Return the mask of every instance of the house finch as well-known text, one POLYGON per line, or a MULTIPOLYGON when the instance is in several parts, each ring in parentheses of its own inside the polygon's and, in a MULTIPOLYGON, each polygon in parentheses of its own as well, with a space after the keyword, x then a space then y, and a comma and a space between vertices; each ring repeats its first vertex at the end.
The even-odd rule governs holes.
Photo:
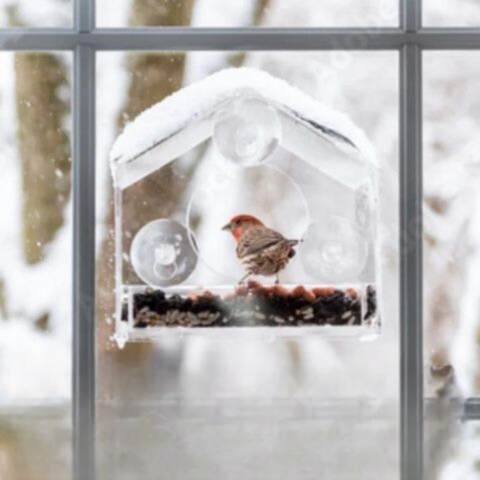
POLYGON ((259 220, 255 217, 250 215, 238 215, 231 219, 229 223, 223 227, 223 230, 231 232, 237 244, 236 252, 239 259, 246 268, 247 273, 240 281, 242 284, 251 274, 256 275, 269 276, 276 275, 276 283, 279 283, 279 272, 285 268, 289 260, 296 254, 294 247, 300 242, 297 240, 288 240, 278 232, 267 227, 259 220))

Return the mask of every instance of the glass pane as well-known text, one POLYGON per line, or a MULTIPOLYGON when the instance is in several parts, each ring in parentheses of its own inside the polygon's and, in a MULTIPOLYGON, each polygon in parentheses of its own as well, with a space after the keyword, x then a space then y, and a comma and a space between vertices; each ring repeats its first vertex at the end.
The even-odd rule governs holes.
POLYGON ((466 420, 462 416, 462 407, 458 404, 445 402, 437 399, 427 402, 425 414, 425 444, 426 460, 425 464, 426 472, 425 478, 429 480, 477 480, 479 476, 478 455, 479 450, 480 424, 478 420, 466 420))
POLYGON ((0 0, 0 28, 11 27, 34 28, 64 28, 71 27, 72 23, 72 10, 73 12, 72 0, 0 0))
POLYGON ((480 395, 479 296, 478 270, 480 246, 478 211, 480 170, 478 127, 480 120, 480 70, 479 66, 480 54, 471 52, 436 52, 425 54, 425 133, 424 150, 425 158, 424 177, 425 253, 424 257, 425 279, 424 299, 425 309, 424 340, 425 388, 426 402, 434 407, 435 413, 432 428, 442 432, 440 436, 430 432, 435 438, 435 448, 429 452, 430 467, 437 470, 440 479, 478 478, 478 448, 473 447, 480 440, 478 428, 471 426, 461 426, 449 412, 450 404, 461 404, 466 398, 480 395))
POLYGON ((398 26, 398 0, 302 0, 295 2, 288 0, 247 0, 226 2, 222 0, 181 0, 172 2, 168 0, 97 0, 97 24, 102 27, 151 26, 185 26, 190 25, 194 27, 247 27, 251 26, 268 27, 373 26, 398 26))
POLYGON ((439 27, 444 26, 462 26, 466 27, 470 26, 475 27, 480 26, 480 2, 477 0, 424 0, 423 5, 423 21, 425 26, 439 27))
MULTIPOLYGON (((399 478, 399 427, 398 238, 398 58, 396 53, 300 52, 196 53, 158 53, 140 54, 100 53, 97 64, 98 172, 98 339, 98 451, 100 478, 126 479, 136 477, 156 479, 160 470, 170 479, 244 479, 246 464, 256 479, 285 478, 318 478, 319 472, 332 479, 399 478), (373 143, 379 160, 382 249, 382 334, 374 338, 336 338, 300 329, 289 336, 270 330, 213 327, 209 330, 134 327, 118 346, 116 340, 123 330, 122 309, 115 311, 115 300, 122 302, 133 291, 115 288, 115 262, 128 279, 139 280, 131 268, 129 248, 114 252, 115 231, 112 184, 108 162, 112 145, 121 130, 140 113, 185 86, 207 80, 203 95, 194 95, 159 120, 131 124, 137 133, 123 137, 127 152, 155 142, 154 137, 177 121, 193 128, 177 143, 160 142, 157 146, 172 145, 172 157, 197 138, 199 145, 180 157, 165 177, 146 175, 124 190, 135 189, 124 201, 120 227, 123 241, 130 244, 142 225, 164 216, 181 224, 195 185, 219 146, 202 140, 209 127, 198 130, 196 121, 210 111, 208 98, 220 95, 225 85, 217 75, 213 86, 205 77, 231 65, 243 64, 256 69, 251 78, 269 74, 287 81, 303 94, 268 77, 261 99, 269 98, 275 88, 285 88, 295 97, 309 95, 301 110, 330 108, 347 113, 373 143), (365 94, 371 84, 376 86, 372 95, 365 94)), ((227 201, 224 196, 203 212, 201 224, 209 226, 197 245, 212 236, 217 257, 235 269, 233 240, 215 226, 215 216, 227 201)), ((318 194, 318 211, 348 204, 349 193, 325 180, 314 193, 300 188, 300 193, 318 194)), ((299 193, 285 178, 268 177, 263 183, 280 187, 276 202, 283 204, 290 223, 282 225, 285 232, 298 221, 290 209, 299 193)), ((232 196, 247 173, 261 167, 238 168, 229 186, 232 196)), ((313 137, 300 137, 289 146, 318 145, 313 137)), ((171 250, 165 246, 152 261, 162 265, 171 250)), ((150 158, 155 163, 167 152, 154 149, 150 158)), ((318 161, 333 154, 319 149, 313 150, 318 161)), ((289 172, 304 163, 303 150, 289 172)), ((283 128, 280 141, 283 146, 291 133, 283 128)), ((211 115, 218 115, 223 126, 223 110, 215 108, 211 115)), ((266 113, 264 109, 257 109, 253 124, 266 113)), ((316 175, 305 165, 306 177, 316 175)), ((185 301, 180 290, 175 301, 185 301)), ((191 283, 200 277, 195 269, 191 283)), ((339 182, 345 172, 336 171, 339 182)), ((189 288, 190 278, 180 285, 189 288)), ((279 111, 273 104, 266 111, 279 111)), ((329 137, 334 152, 335 140, 329 137)), ((291 152, 282 157, 295 158, 291 152)), ((252 87, 261 88, 253 79, 252 87)))
POLYGON ((71 209, 70 98, 71 55, 52 53, 0 53, 0 208, 0 360, 0 478, 70 479, 71 343, 71 238, 72 226, 71 209))

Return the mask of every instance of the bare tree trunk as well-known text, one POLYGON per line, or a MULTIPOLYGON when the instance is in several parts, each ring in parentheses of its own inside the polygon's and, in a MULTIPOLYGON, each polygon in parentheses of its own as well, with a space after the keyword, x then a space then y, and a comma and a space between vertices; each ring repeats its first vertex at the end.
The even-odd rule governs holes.
MULTIPOLYGON (((149 344, 138 344, 130 343, 120 352, 111 344, 112 327, 105 321, 114 317, 114 240, 113 236, 114 214, 113 206, 111 203, 106 221, 108 234, 103 244, 98 264, 98 302, 97 315, 99 328, 98 335, 100 353, 99 360, 99 393, 104 398, 115 398, 120 401, 136 400, 139 394, 145 397, 157 387, 152 382, 151 368, 156 368, 152 354, 153 346, 149 344), (135 372, 139 375, 126 375, 126 371, 135 372)), ((192 172, 179 172, 177 167, 171 165, 151 175, 148 182, 144 181, 130 187, 124 193, 122 214, 124 227, 123 236, 124 251, 129 251, 130 244, 137 231, 148 222, 163 217, 169 217, 176 209, 182 199, 192 172)), ((185 58, 184 54, 166 54, 146 53, 129 55, 127 62, 130 79, 127 101, 118 119, 119 130, 147 108, 163 99, 181 87, 184 74, 185 58)), ((179 2, 164 0, 135 0, 130 19, 131 24, 135 26, 156 26, 189 25, 193 8, 193 0, 179 2)), ((259 21, 269 2, 260 0, 255 19, 259 21)), ((133 279, 127 275, 127 280, 133 279)))
POLYGON ((258 0, 256 6, 254 16, 254 24, 258 26, 263 24, 265 20, 265 16, 267 15, 269 6, 270 6, 271 0, 258 0))
MULTIPOLYGON (((120 352, 115 348, 110 348, 111 328, 105 320, 114 316, 114 241, 113 237, 114 215, 113 205, 111 202, 106 220, 108 235, 104 242, 98 264, 98 303, 97 314, 99 329, 99 390, 101 395, 117 397, 119 401, 127 401, 140 395, 147 395, 147 391, 154 388, 148 373, 153 368, 152 345, 146 344, 129 344, 120 352), (127 371, 143 372, 141 376, 128 375, 127 371)), ((130 74, 130 82, 127 101, 118 120, 118 125, 120 129, 145 109, 160 101, 181 87, 184 73, 185 54, 148 54, 133 54, 128 57, 128 70, 130 74)), ((158 218, 171 216, 182 196, 187 181, 175 172, 175 167, 171 166, 151 175, 148 182, 141 182, 131 187, 125 192, 123 206, 123 221, 124 225, 123 238, 125 251, 129 250, 130 243, 136 233, 145 223, 158 218), (164 199, 159 208, 159 197, 164 199)), ((190 21, 194 1, 171 2, 164 0, 135 0, 131 18, 131 25, 187 25, 190 21)))
POLYGON ((70 171, 71 167, 69 138, 64 128, 64 120, 69 111, 69 103, 61 97, 61 90, 68 86, 65 66, 59 58, 50 54, 22 53, 15 56, 16 88, 16 96, 19 127, 18 136, 20 159, 22 164, 23 198, 23 246, 25 257, 28 263, 35 264, 43 259, 46 249, 64 222, 64 210, 70 194, 70 171))
POLYGON ((153 27, 164 26, 188 26, 191 22, 194 0, 135 0, 132 9, 130 20, 131 26, 149 26, 153 27))

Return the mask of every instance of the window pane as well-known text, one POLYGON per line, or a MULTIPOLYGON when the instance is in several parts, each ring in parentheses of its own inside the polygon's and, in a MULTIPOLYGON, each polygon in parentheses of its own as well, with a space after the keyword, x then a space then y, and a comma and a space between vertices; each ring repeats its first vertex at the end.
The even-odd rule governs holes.
POLYGON ((39 28, 54 28, 64 28, 72 26, 72 0, 0 0, 0 28, 8 27, 39 28))
POLYGON ((0 225, 0 384, 0 477, 8 479, 23 478, 45 478, 62 480, 70 478, 71 343, 71 222, 70 91, 71 55, 52 53, 0 53, 0 225))
POLYGON ((462 26, 466 27, 470 26, 475 27, 480 26, 480 2, 477 0, 424 0, 423 5, 423 17, 424 25, 433 27, 450 26, 462 26))
MULTIPOLYGON (((170 479, 244 479, 247 464, 254 478, 317 479, 320 472, 329 478, 372 480, 373 475, 394 480, 399 478, 399 427, 398 242, 398 58, 396 53, 303 52, 201 53, 158 53, 138 54, 100 53, 97 64, 98 172, 98 315, 97 319, 98 397, 98 454, 101 479, 157 478, 160 470, 170 479), (382 335, 369 342, 355 338, 336 340, 308 334, 286 338, 279 335, 243 337, 231 330, 216 338, 204 332, 163 336, 140 343, 128 342, 122 350, 111 338, 115 331, 114 236, 111 182, 108 160, 112 144, 125 124, 168 95, 226 67, 241 64, 259 69, 281 78, 334 109, 346 112, 366 133, 377 149, 381 178, 382 292, 383 316, 382 335), (382 445, 382 455, 378 455, 378 445, 382 445)), ((202 144, 182 158, 177 170, 172 170, 167 182, 158 179, 133 185, 137 189, 123 212, 122 224, 126 238, 132 238, 142 223, 164 216, 164 208, 171 208, 180 222, 194 183, 188 181, 209 158, 209 144, 202 144), (159 185, 169 187, 167 194, 159 185)), ((166 119, 141 130, 127 147, 143 142, 140 136, 163 129, 166 119)), ((198 97, 171 115, 199 108, 205 97, 198 97)), ((345 205, 345 196, 325 203, 345 205)), ((128 249, 122 255, 127 264, 130 260, 128 249)), ((287 188, 284 198, 295 199, 287 188)), ((217 256, 224 255, 215 243, 217 256)))
POLYGON ((246 27, 250 26, 273 27, 360 26, 394 26, 398 24, 398 0, 302 0, 295 2, 288 0, 247 0, 226 2, 222 0, 180 0, 172 2, 168 0, 97 0, 97 17, 98 25, 104 27, 147 26, 173 26, 190 25, 196 27, 246 27))
POLYGON ((462 417, 462 410, 458 404, 434 400, 426 403, 425 416, 425 447, 426 459, 425 463, 426 473, 425 478, 437 480, 462 480, 469 479, 476 480, 478 476, 478 442, 480 435, 480 422, 476 420, 465 421, 462 417))
POLYGON ((479 338, 480 326, 479 277, 480 241, 478 216, 480 169, 478 130, 480 119, 480 81, 479 54, 471 52, 429 53, 425 55, 425 86, 424 195, 425 237, 424 338, 425 390, 426 400, 438 414, 434 415, 429 433, 436 445, 431 457, 431 468, 444 473, 437 478, 475 478, 478 473, 478 450, 471 446, 480 439, 478 430, 471 426, 461 426, 448 410, 450 403, 459 403, 467 398, 480 395, 480 353, 479 338))

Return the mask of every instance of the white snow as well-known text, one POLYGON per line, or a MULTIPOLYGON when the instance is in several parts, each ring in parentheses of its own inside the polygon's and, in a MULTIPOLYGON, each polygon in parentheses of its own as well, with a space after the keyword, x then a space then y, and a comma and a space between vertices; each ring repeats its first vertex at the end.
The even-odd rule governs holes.
POLYGON ((105 28, 110 28, 124 26, 128 25, 129 16, 131 8, 132 0, 96 0, 96 18, 98 27, 105 28))
POLYGON ((72 26, 73 12, 73 7, 72 0, 0 0, 0 27, 9 25, 8 21, 6 8, 13 8, 19 22, 27 27, 48 28, 66 28, 72 26))
MULTIPOLYGON (((363 159, 375 163, 373 151, 363 132, 350 121, 347 116, 315 101, 311 97, 280 79, 274 77, 263 71, 249 68, 227 69, 214 74, 207 78, 184 88, 140 114, 133 122, 128 125, 113 146, 110 156, 113 174, 117 165, 131 162, 172 135, 184 129, 195 121, 206 117, 225 101, 233 98, 239 90, 251 90, 280 108, 285 107, 309 122, 314 122, 347 138, 354 144, 363 159)), ((330 140, 345 147, 345 143, 330 137, 330 140)), ((188 136, 185 141, 189 141, 188 136)))
POLYGON ((192 25, 196 27, 209 27, 213 26, 232 27, 248 26, 252 23, 254 8, 257 0, 246 0, 225 2, 225 0, 196 0, 194 6, 192 21, 192 25))
POLYGON ((477 0, 423 0, 423 21, 426 26, 431 27, 453 27, 458 26, 469 27, 476 27, 480 26, 480 2, 477 0))
MULTIPOLYGON (((71 397, 71 346, 67 336, 61 332, 53 333, 46 333, 34 330, 26 318, 10 318, 0 329, 0 405, 11 404, 40 404, 62 402, 71 397)), ((69 318, 64 318, 66 324, 69 318)))
POLYGON ((398 25, 398 7, 399 3, 395 0, 355 0, 351 1, 327 0, 304 0, 300 3, 290 0, 275 0, 267 13, 267 26, 284 27, 293 27, 322 26, 327 27, 364 26, 379 27, 394 26, 398 25))

